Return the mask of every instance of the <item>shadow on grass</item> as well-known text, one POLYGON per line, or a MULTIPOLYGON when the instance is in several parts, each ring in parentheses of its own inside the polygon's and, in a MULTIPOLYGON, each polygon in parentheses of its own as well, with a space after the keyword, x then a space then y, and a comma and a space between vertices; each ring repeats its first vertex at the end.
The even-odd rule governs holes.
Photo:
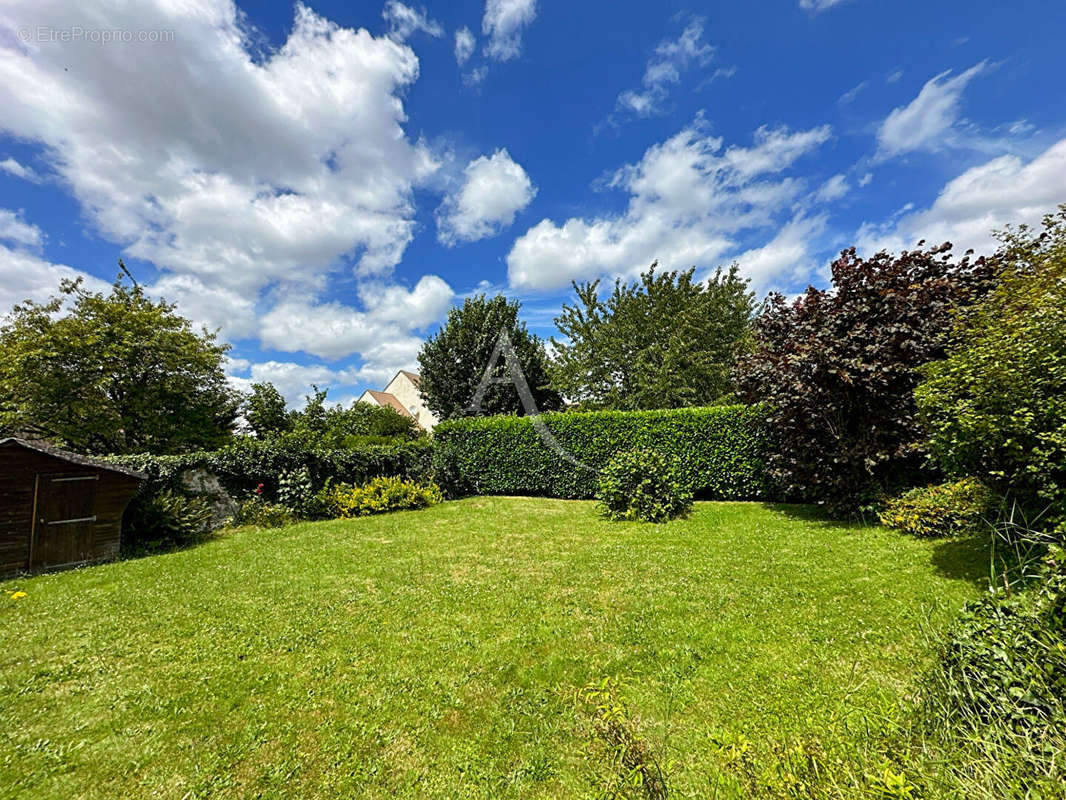
POLYGON ((875 527, 877 523, 876 519, 846 518, 833 517, 824 507, 811 504, 787 503, 762 503, 762 507, 793 520, 800 521, 822 527, 844 531, 853 532, 857 529, 875 527))
MULTIPOLYGON (((953 579, 969 581, 983 588, 988 585, 990 578, 990 564, 993 558, 991 537, 987 534, 978 534, 971 536, 939 540, 934 546, 930 561, 940 575, 953 579)), ((880 527, 876 519, 842 519, 831 516, 823 507, 808 504, 764 503, 763 507, 790 519, 845 533, 854 533, 865 528, 880 527)))
POLYGON ((983 588, 989 584, 990 576, 990 561, 992 553, 991 541, 989 535, 975 535, 967 537, 941 540, 935 545, 931 561, 940 574, 949 578, 969 581, 983 588))

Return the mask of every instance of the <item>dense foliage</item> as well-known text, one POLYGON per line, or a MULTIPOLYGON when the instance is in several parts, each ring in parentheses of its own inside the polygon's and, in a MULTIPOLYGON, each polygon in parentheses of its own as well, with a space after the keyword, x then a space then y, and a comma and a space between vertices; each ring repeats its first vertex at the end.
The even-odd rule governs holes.
POLYGON ((676 456, 667 456, 648 447, 620 452, 611 458, 600 473, 596 497, 598 501, 597 507, 601 515, 612 520, 640 521, 656 523, 665 522, 687 514, 692 508, 692 494, 682 476, 681 465, 676 456))
POLYGON ((187 496, 179 492, 165 490, 157 492, 140 492, 131 502, 124 515, 124 526, 122 534, 122 551, 128 554, 179 547, 196 541, 209 532, 212 514, 209 504, 204 498, 187 496))
POLYGON ((841 509, 853 509, 879 492, 922 483, 925 452, 913 396, 919 378, 916 367, 944 357, 955 314, 986 294, 995 272, 986 260, 952 259, 949 245, 892 256, 883 252, 868 259, 859 258, 851 248, 832 264, 832 288, 824 290, 812 288, 794 302, 773 294, 754 324, 754 350, 739 360, 737 376, 741 397, 766 404, 776 444, 770 460, 772 475, 795 497, 828 503, 841 509))
POLYGON ((1030 745, 1055 732, 1061 742, 1066 733, 1066 551, 1054 547, 1044 563, 1040 576, 1028 590, 1008 592, 1002 589, 966 607, 945 642, 927 693, 936 715, 949 715, 959 725, 974 729, 996 725, 1031 734, 1030 745))
POLYGON ((241 410, 248 427, 258 438, 263 439, 286 432, 291 429, 291 422, 285 399, 273 384, 266 382, 252 383, 249 391, 242 400, 241 410))
POLYGON ((916 488, 888 501, 880 514, 882 524, 909 534, 922 537, 941 537, 962 534, 973 531, 983 523, 987 523, 994 508, 993 498, 988 489, 975 479, 965 478, 954 482, 927 487, 916 488))
POLYGON ((312 395, 307 396, 303 409, 288 412, 287 419, 288 428, 297 438, 314 443, 314 447, 328 449, 333 448, 358 447, 369 444, 397 443, 424 435, 413 418, 391 408, 356 401, 348 408, 326 405, 327 391, 314 386, 312 395))
POLYGON ((154 301, 139 287, 116 282, 107 294, 85 290, 79 281, 63 281, 59 295, 43 305, 29 301, 15 307, 0 328, 0 431, 46 439, 75 451, 94 454, 151 452, 174 453, 220 446, 228 440, 236 417, 237 399, 226 380, 222 362, 229 346, 218 343, 213 333, 196 330, 165 301, 154 301))
POLYGON ((709 405, 731 391, 730 370, 738 352, 745 344, 754 301, 746 280, 739 277, 735 266, 704 281, 693 280, 694 271, 655 273, 655 264, 633 284, 617 281, 610 296, 603 301, 598 293, 599 281, 574 285, 578 301, 574 306, 564 305, 555 322, 564 339, 553 344, 552 385, 567 397, 587 407, 623 410, 656 409, 709 405))
POLYGON ((997 287, 986 300, 963 317, 953 339, 950 357, 924 368, 925 381, 916 389, 917 404, 930 435, 932 455, 947 473, 957 475, 976 474, 1002 492, 1031 505, 1040 513, 1051 507, 1050 517, 1066 517, 1066 205, 1055 215, 1046 217, 1044 231, 1039 235, 1024 228, 1004 235, 1004 246, 998 259, 1004 268, 997 287))
POLYGON ((397 475, 420 479, 429 473, 432 447, 425 441, 415 441, 405 444, 347 449, 320 449, 303 446, 291 439, 279 442, 241 439, 218 451, 166 456, 133 455, 113 459, 118 463, 146 474, 150 477, 143 492, 177 487, 183 472, 193 469, 202 469, 218 477, 222 485, 234 496, 246 496, 257 491, 266 498, 277 499, 280 479, 283 475, 305 469, 313 485, 318 488, 331 479, 335 482, 363 483, 375 477, 397 475))
MULTIPOLYGON (((428 408, 443 420, 470 415, 470 407, 502 331, 507 331, 527 384, 540 411, 559 409, 562 404, 559 394, 549 386, 548 361, 543 342, 528 331, 525 324, 518 319, 519 301, 508 301, 501 295, 488 299, 484 294, 465 299, 462 306, 451 308, 445 325, 424 343, 418 356, 422 393, 428 408)), ((481 404, 483 414, 525 413, 516 388, 509 382, 490 385, 481 404)), ((497 375, 504 375, 502 360, 495 366, 497 375)))
POLYGON ((437 480, 450 496, 470 493, 545 496, 565 498, 592 498, 596 492, 598 471, 619 451, 647 447, 679 459, 683 486, 697 497, 725 499, 765 499, 774 495, 765 470, 767 435, 762 410, 741 405, 705 408, 631 412, 610 411, 549 414, 539 416, 557 443, 580 464, 572 463, 543 442, 531 419, 505 416, 442 423, 434 431, 434 468, 437 480))
POLYGON ((380 477, 359 486, 340 484, 333 488, 329 496, 329 506, 333 516, 344 518, 356 517, 401 510, 421 509, 442 502, 443 498, 440 488, 433 483, 409 480, 397 477, 380 477))

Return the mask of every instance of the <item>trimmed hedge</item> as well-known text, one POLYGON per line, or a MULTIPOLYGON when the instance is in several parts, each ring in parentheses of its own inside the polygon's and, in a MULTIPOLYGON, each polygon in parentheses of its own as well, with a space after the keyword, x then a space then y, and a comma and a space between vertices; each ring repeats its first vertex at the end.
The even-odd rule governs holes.
POLYGON ((541 441, 529 417, 504 416, 446 421, 435 427, 433 463, 436 481, 448 495, 487 494, 542 496, 570 499, 586 499, 595 496, 599 471, 617 452, 638 448, 650 448, 680 460, 683 485, 696 497, 710 499, 771 499, 775 496, 765 466, 769 440, 762 409, 749 406, 721 406, 672 410, 624 412, 615 411, 551 413, 540 416, 561 446, 592 469, 584 469, 561 458, 541 441))
POLYGON ((330 450, 312 449, 292 443, 244 439, 220 450, 168 456, 136 455, 112 457, 111 462, 148 474, 148 480, 142 492, 179 489, 180 475, 187 470, 204 470, 216 476, 227 491, 237 497, 253 493, 261 483, 264 497, 276 499, 279 479, 283 473, 306 469, 314 486, 320 487, 330 478, 336 483, 362 484, 376 477, 395 476, 418 480, 428 477, 432 460, 430 442, 417 440, 401 444, 330 450))

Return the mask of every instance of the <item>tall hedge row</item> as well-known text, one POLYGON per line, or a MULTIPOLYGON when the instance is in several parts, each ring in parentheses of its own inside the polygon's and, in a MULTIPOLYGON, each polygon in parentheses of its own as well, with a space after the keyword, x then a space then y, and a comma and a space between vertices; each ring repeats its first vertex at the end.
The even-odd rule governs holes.
POLYGON ((762 409, 748 406, 722 406, 659 411, 563 413, 545 414, 540 417, 563 448, 592 469, 578 467, 558 455, 541 440, 530 418, 505 416, 456 420, 442 423, 434 431, 433 465, 436 479, 449 495, 480 494, 530 495, 572 499, 590 498, 595 494, 598 470, 617 452, 643 446, 677 457, 682 465, 684 481, 696 497, 710 499, 770 499, 774 494, 764 466, 769 442, 762 409))
POLYGON ((369 446, 352 449, 316 449, 290 442, 279 443, 246 438, 218 451, 167 456, 135 455, 115 457, 111 461, 148 475, 146 491, 177 487, 181 474, 188 470, 204 470, 217 476, 225 489, 236 496, 247 495, 263 483, 263 493, 268 497, 275 497, 281 472, 307 467, 315 487, 331 478, 336 482, 364 483, 379 476, 402 476, 410 478, 423 478, 429 474, 431 466, 431 445, 425 439, 396 445, 369 446))

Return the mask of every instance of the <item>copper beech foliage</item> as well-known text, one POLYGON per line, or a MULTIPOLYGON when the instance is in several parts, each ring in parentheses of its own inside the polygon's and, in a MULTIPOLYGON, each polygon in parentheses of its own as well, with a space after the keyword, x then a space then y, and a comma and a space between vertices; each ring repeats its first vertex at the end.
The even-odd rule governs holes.
POLYGON ((864 260, 851 247, 832 264, 832 286, 824 290, 811 287, 795 301, 773 293, 754 322, 752 351, 738 360, 735 377, 742 397, 766 404, 773 443, 770 459, 771 474, 791 497, 825 503, 838 510, 855 510, 883 491, 915 484, 927 468, 921 428, 917 420, 913 392, 920 379, 917 367, 943 357, 956 312, 984 296, 994 283, 995 267, 988 259, 954 258, 950 243, 927 249, 918 249, 894 255, 882 252, 864 260))

